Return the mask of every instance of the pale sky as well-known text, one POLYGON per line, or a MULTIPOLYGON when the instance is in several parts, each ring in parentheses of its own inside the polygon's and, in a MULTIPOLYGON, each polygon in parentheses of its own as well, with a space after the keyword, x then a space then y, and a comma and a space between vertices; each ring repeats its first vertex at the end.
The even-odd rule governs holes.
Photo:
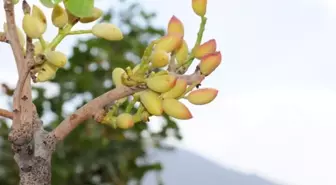
MULTIPOLYGON (((179 146, 195 152, 219 164, 249 173, 254 173, 276 181, 291 185, 335 185, 336 151, 335 147, 336 137, 336 71, 336 0, 234 0, 208 0, 208 24, 205 34, 204 40, 215 38, 223 57, 222 65, 203 83, 203 87, 211 87, 218 88, 220 92, 216 100, 210 104, 203 106, 192 106, 188 104, 194 116, 193 120, 181 121, 179 125, 182 129, 184 140, 179 146)), ((185 23, 187 43, 193 45, 199 21, 190 8, 191 0, 142 0, 144 6, 149 10, 154 10, 159 13, 155 25, 165 26, 171 16, 175 15, 185 23)), ((7 82, 14 84, 17 80, 13 58, 7 45, 0 43, 0 52, 5 54, 0 71, 0 83, 7 82)), ((69 53, 74 39, 68 39, 59 48, 69 53)), ((104 9, 106 1, 101 1, 96 5, 104 9)), ((4 105, 5 100, 0 96, 0 105, 4 105)), ((0 22, 5 18, 1 9, 0 22)), ((150 123, 153 127, 157 124, 157 120, 150 123)), ((49 35, 55 34, 56 30, 52 30, 49 35)), ((38 2, 34 0, 29 2, 38 2)))

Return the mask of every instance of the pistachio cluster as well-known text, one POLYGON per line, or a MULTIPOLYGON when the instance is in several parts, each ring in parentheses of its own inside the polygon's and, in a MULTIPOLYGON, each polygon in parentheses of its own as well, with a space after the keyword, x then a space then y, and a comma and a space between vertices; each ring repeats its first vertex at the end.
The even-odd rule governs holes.
MULTIPOLYGON (((17 31, 23 52, 27 49, 25 48, 26 41, 25 37, 28 37, 34 41, 34 50, 35 64, 31 72, 33 77, 34 82, 43 82, 51 80, 55 78, 57 70, 64 67, 67 62, 67 56, 62 52, 55 49, 67 35, 91 34, 97 37, 112 41, 118 41, 124 38, 120 29, 116 25, 109 23, 100 23, 96 24, 89 30, 72 30, 73 26, 78 23, 86 24, 98 20, 104 12, 98 8, 93 8, 91 16, 87 17, 76 17, 60 5, 62 4, 57 4, 52 7, 52 13, 50 18, 52 25, 58 29, 58 34, 50 41, 46 41, 43 36, 47 30, 48 24, 47 18, 41 8, 34 4, 31 11, 26 11, 21 22, 23 31, 17 27, 17 31)), ((4 35, 7 31, 7 24, 4 22, 4 35)), ((16 4, 20 1, 13 1, 16 4)))
POLYGON ((193 10, 202 20, 201 26, 195 46, 190 51, 187 43, 184 39, 184 26, 181 20, 174 16, 172 16, 168 23, 166 35, 152 42, 145 51, 140 63, 133 68, 129 67, 125 69, 119 68, 115 68, 112 73, 112 79, 116 87, 123 86, 128 86, 145 85, 147 89, 125 98, 118 100, 110 109, 102 121, 102 123, 110 125, 116 128, 120 128, 125 129, 133 127, 135 123, 142 121, 147 122, 150 116, 159 116, 166 114, 176 119, 185 120, 191 119, 193 116, 188 108, 181 100, 185 100, 194 105, 204 105, 213 101, 217 96, 218 90, 211 88, 197 88, 202 79, 191 84, 189 84, 185 78, 179 78, 176 72, 183 74, 188 68, 194 59, 199 60, 198 71, 203 78, 211 74, 220 64, 222 59, 221 54, 217 49, 217 45, 215 39, 211 39, 201 44, 201 39, 204 29, 207 0, 192 0, 192 6, 193 10), (124 112, 119 112, 118 107, 126 102, 128 106, 124 112), (134 107, 136 112, 131 111, 134 107))
MULTIPOLYGON (((99 120, 101 123, 124 129, 133 127, 136 122, 147 122, 150 116, 159 116, 166 114, 177 119, 186 120, 191 119, 193 116, 189 109, 181 100, 184 100, 195 105, 204 105, 213 101, 217 96, 218 90, 211 88, 198 88, 203 79, 211 74, 220 64, 222 60, 221 52, 217 50, 216 39, 211 39, 202 43, 202 39, 206 23, 207 0, 192 0, 192 10, 201 20, 200 26, 195 44, 191 49, 184 38, 185 34, 185 29, 181 20, 173 15, 168 22, 167 30, 165 35, 151 42, 145 50, 141 60, 138 65, 124 69, 120 68, 115 68, 112 72, 112 80, 117 88, 122 86, 135 87, 145 87, 145 90, 135 93, 129 97, 125 97, 116 101, 106 112, 102 120, 99 120), (189 81, 186 78, 182 78, 195 59, 199 61, 195 73, 199 78, 189 81), (124 104, 128 105, 125 110, 121 111, 119 107, 124 104)), ((33 4, 32 11, 26 11, 22 21, 22 26, 24 33, 17 27, 17 31, 23 52, 25 51, 26 37, 34 40, 35 51, 34 49, 35 65, 31 72, 34 76, 33 80, 36 82, 44 82, 53 79, 56 75, 57 70, 64 67, 67 62, 67 56, 60 51, 56 50, 58 44, 68 35, 91 34, 97 37, 111 41, 117 41, 122 40, 124 36, 121 31, 116 25, 109 23, 97 23, 89 30, 73 30, 73 26, 79 23, 90 23, 99 19, 103 13, 99 8, 93 8, 91 16, 85 17, 77 17, 64 8, 59 4, 48 7, 52 9, 51 19, 52 25, 58 29, 58 34, 50 41, 46 41, 43 36, 47 29, 48 22, 46 17, 42 10, 37 6, 33 4)), ((7 32, 6 24, 4 24, 4 33, 7 32)))

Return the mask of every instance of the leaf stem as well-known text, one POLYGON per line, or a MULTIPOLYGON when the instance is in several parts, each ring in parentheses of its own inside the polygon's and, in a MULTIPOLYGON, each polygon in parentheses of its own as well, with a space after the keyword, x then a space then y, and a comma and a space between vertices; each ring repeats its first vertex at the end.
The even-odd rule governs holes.
POLYGON ((147 68, 150 61, 150 56, 152 52, 154 46, 158 41, 159 40, 155 40, 151 42, 146 49, 145 48, 144 54, 141 59, 140 66, 136 73, 139 74, 141 74, 145 72, 146 68, 146 66, 147 68))
POLYGON ((39 36, 39 40, 41 44, 43 51, 46 47, 46 42, 43 37, 42 35, 40 38, 39 36))
POLYGON ((64 28, 60 29, 59 30, 58 34, 55 37, 47 47, 46 50, 54 50, 57 46, 67 35, 70 31, 72 29, 73 25, 69 24, 67 24, 64 28))
POLYGON ((74 30, 76 31, 71 31, 66 35, 75 35, 84 34, 88 34, 92 33, 92 30, 74 30))
POLYGON ((133 98, 131 102, 129 102, 125 110, 126 113, 130 113, 135 104, 139 99, 139 96, 133 96, 133 98))
POLYGON ((141 103, 140 106, 139 106, 137 111, 133 117, 135 123, 139 122, 143 120, 143 118, 142 114, 144 113, 145 109, 145 108, 141 103))
POLYGON ((193 48, 186 62, 182 64, 181 64, 177 67, 178 69, 177 71, 182 74, 187 70, 192 63, 195 58, 193 54, 194 50, 201 44, 203 36, 205 30, 205 26, 207 21, 207 18, 204 16, 202 16, 199 30, 197 34, 197 39, 193 48))

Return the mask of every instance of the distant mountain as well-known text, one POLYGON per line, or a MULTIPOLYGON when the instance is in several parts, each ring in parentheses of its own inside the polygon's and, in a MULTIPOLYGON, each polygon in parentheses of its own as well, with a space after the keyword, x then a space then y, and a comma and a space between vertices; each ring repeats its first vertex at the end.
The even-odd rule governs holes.
MULTIPOLYGON (((155 152, 155 160, 159 159, 164 165, 164 170, 162 174, 164 185, 280 185, 275 183, 259 177, 255 175, 250 175, 235 171, 230 169, 224 168, 202 157, 196 155, 190 152, 182 150, 177 150, 170 152, 155 152)), ((157 185, 156 176, 152 173, 148 173, 148 175, 144 178, 143 185, 157 185)))

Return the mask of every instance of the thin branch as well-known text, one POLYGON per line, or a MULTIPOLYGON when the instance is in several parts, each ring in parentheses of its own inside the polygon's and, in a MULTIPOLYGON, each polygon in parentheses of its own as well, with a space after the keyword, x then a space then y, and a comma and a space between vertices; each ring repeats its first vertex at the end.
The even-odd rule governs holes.
POLYGON ((11 131, 9 135, 9 139, 13 144, 17 145, 21 145, 28 142, 32 139, 33 135, 32 129, 33 119, 33 106, 31 92, 31 86, 30 79, 25 78, 28 65, 25 59, 24 55, 18 36, 15 20, 15 15, 13 1, 11 0, 4 0, 4 7, 6 14, 7 29, 6 36, 8 39, 12 49, 16 63, 19 77, 19 82, 17 83, 14 95, 14 101, 13 122, 11 131))
POLYGON ((111 90, 96 98, 90 101, 65 119, 53 130, 53 133, 58 140, 60 141, 64 139, 68 134, 80 124, 85 121, 91 118, 97 116, 95 115, 97 111, 102 109, 108 104, 122 98, 130 95, 136 92, 141 91, 142 88, 134 88, 123 86, 120 87, 111 90))
POLYGON ((176 66, 177 68, 176 63, 176 55, 174 52, 171 56, 168 67, 167 71, 168 70, 169 72, 173 72, 176 71, 176 66))
POLYGON ((6 15, 7 30, 8 30, 6 34, 8 40, 11 46, 15 59, 18 70, 19 71, 20 71, 23 65, 23 61, 24 57, 21 46, 19 40, 18 34, 16 30, 15 14, 14 10, 14 6, 12 0, 4 0, 4 7, 6 15))
POLYGON ((13 119, 13 113, 7 110, 3 109, 0 108, 0 116, 10 119, 13 119))
MULTIPOLYGON (((20 99, 22 92, 23 86, 24 86, 31 69, 34 65, 35 61, 34 60, 34 46, 30 37, 26 36, 26 47, 25 62, 21 71, 20 72, 19 78, 17 84, 16 92, 17 94, 14 98, 14 110, 18 110, 19 108, 20 103, 20 99)), ((30 14, 31 9, 28 3, 24 0, 22 4, 22 8, 24 13, 26 14, 30 14)))
MULTIPOLYGON (((111 90, 100 96, 92 100, 80 108, 64 120, 55 128, 51 134, 56 137, 58 141, 62 140, 74 129, 80 124, 85 121, 91 118, 96 118, 98 113, 100 117, 101 111, 105 106, 114 102, 117 100, 131 95, 147 88, 143 87, 130 87, 122 86, 111 90)), ((197 69, 194 74, 188 75, 177 75, 178 78, 183 78, 187 80, 188 84, 193 84, 196 80, 199 84, 204 78, 204 76, 200 74, 197 69)))
POLYGON ((169 72, 170 75, 174 75, 178 78, 183 79, 185 79, 188 85, 192 85, 195 82, 201 83, 204 80, 205 76, 201 74, 198 66, 197 65, 195 72, 193 74, 185 75, 177 74, 173 72, 169 72))
MULTIPOLYGON (((23 68, 24 56, 22 51, 21 48, 18 36, 16 29, 14 6, 12 0, 4 0, 4 8, 6 13, 7 27, 7 36, 11 46, 14 56, 17 65, 19 77, 18 84, 22 83, 23 80, 20 74, 23 68)), ((14 96, 14 102, 13 104, 14 108, 14 112, 18 112, 20 108, 20 101, 18 88, 17 87, 14 96)), ((20 86, 21 85, 17 86, 20 87, 20 86)))

